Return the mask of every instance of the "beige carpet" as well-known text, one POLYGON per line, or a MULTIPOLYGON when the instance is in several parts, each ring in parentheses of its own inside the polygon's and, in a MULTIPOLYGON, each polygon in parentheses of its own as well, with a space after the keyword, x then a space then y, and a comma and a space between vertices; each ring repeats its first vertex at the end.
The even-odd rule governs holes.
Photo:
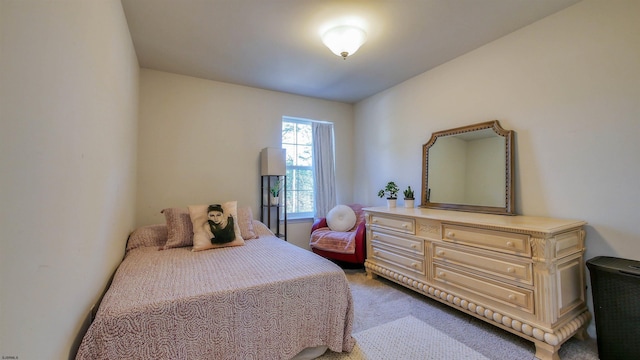
MULTIPOLYGON (((355 315, 353 333, 355 338, 366 331, 409 316, 415 318, 491 360, 535 360, 535 347, 533 343, 478 319, 382 278, 368 279, 363 269, 353 269, 345 270, 354 300, 355 315)), ((559 352, 561 360, 598 360, 596 339, 584 341, 572 338, 563 345, 559 352)), ((359 357, 352 358, 338 358, 341 359, 364 359, 359 357)), ((454 359, 449 356, 442 359, 454 359)), ((411 360, 411 357, 405 357, 406 360, 411 360)))
POLYGON ((354 335, 357 344, 351 353, 337 353, 329 352, 318 359, 327 360, 385 360, 398 359, 407 360, 412 359, 431 360, 451 359, 462 360, 466 359, 481 360, 488 360, 486 357, 463 344, 417 319, 412 316, 408 316, 397 320, 365 330, 354 335))

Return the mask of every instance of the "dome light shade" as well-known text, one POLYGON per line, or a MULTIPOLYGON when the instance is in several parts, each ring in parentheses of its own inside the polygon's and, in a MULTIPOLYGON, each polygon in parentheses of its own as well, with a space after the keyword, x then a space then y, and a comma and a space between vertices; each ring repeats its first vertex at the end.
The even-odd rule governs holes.
POLYGON ((362 29, 351 26, 339 26, 331 29, 324 33, 322 37, 323 43, 335 54, 342 57, 345 59, 356 52, 366 40, 367 36, 365 32, 362 29))

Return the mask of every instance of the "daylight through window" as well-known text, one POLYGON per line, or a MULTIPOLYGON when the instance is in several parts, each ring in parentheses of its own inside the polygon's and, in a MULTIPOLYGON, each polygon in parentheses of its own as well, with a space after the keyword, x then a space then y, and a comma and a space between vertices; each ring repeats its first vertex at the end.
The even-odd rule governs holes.
POLYGON ((284 117, 282 123, 282 147, 286 149, 287 183, 286 193, 287 201, 286 210, 290 218, 303 217, 313 217, 314 209, 313 154, 312 147, 313 143, 312 134, 312 122, 308 120, 297 119, 284 117))

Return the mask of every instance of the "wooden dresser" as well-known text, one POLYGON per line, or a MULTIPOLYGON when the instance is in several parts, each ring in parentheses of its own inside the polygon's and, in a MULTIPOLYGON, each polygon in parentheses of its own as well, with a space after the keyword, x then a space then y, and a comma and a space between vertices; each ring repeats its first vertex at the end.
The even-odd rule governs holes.
POLYGON ((536 346, 536 357, 540 359, 560 359, 557 353, 562 343, 574 335, 586 337, 586 327, 590 317, 585 301, 584 230, 585 222, 581 221, 522 216, 508 216, 416 208, 398 208, 376 207, 365 209, 367 225, 367 256, 365 267, 369 277, 381 276, 534 342, 536 346))

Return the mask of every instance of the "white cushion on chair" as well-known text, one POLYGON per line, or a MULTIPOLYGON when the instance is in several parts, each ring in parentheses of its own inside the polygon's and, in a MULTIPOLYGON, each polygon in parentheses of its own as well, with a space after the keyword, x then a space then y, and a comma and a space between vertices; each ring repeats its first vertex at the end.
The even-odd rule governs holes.
POLYGON ((333 231, 348 231, 352 229, 356 222, 357 218, 355 213, 353 209, 346 205, 337 205, 329 211, 326 217, 326 220, 329 228, 333 231))

